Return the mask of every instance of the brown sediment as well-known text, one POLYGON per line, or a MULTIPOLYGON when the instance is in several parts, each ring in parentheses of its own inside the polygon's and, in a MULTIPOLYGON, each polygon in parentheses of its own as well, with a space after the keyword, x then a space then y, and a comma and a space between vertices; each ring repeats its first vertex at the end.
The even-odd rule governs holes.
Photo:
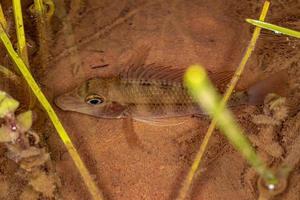
MULTIPOLYGON (((73 29, 72 36, 66 39, 62 27, 67 22, 55 15, 51 24, 54 31, 50 63, 44 77, 37 77, 49 98, 66 91, 88 78, 107 74, 114 66, 123 67, 122 63, 134 49, 144 43, 151 43, 152 47, 148 63, 155 62, 183 68, 193 63, 199 63, 214 71, 234 70, 238 64, 254 27, 243 22, 245 18, 257 18, 262 2, 258 0, 232 1, 215 0, 209 1, 152 1, 150 2, 132 0, 128 1, 110 0, 99 1, 85 0, 83 4, 75 4, 65 9, 73 29), (74 67, 74 62, 83 62, 81 71, 75 79, 71 72, 74 67), (70 55, 76 50, 79 57, 70 62, 70 55), (91 66, 101 66, 106 64, 110 66, 91 70, 91 66), (75 40, 68 44, 65 40, 75 40)), ((170 199, 182 181, 183 175, 189 167, 208 125, 208 119, 186 118, 184 125, 165 127, 158 127, 134 121, 136 134, 146 151, 136 148, 130 148, 123 133, 122 123, 118 120, 97 119, 74 113, 57 110, 80 154, 99 185, 104 191, 106 199, 170 199)), ((234 108, 236 116, 250 138, 256 137, 256 148, 269 164, 276 167, 283 163, 298 166, 298 155, 292 153, 297 151, 297 130, 299 133, 299 63, 300 57, 299 50, 300 44, 299 40, 263 31, 256 50, 246 68, 245 75, 240 82, 240 86, 247 86, 261 76, 266 77, 283 69, 288 69, 290 85, 295 88, 286 98, 288 105, 293 105, 285 121, 271 130, 264 129, 269 133, 265 135, 259 130, 260 126, 252 123, 253 115, 264 114, 260 107, 251 106, 234 108)), ((257 199, 259 192, 257 186, 257 177, 237 152, 231 147, 223 136, 215 134, 205 159, 204 171, 196 180, 192 188, 191 199, 205 199, 209 200, 222 199, 257 199)), ((89 199, 89 196, 73 164, 52 127, 44 118, 37 127, 37 131, 43 133, 40 138, 47 145, 58 174, 62 180, 61 194, 63 199, 89 199)), ((20 195, 25 198, 37 199, 37 193, 16 174, 18 166, 4 156, 4 148, 0 148, 0 183, 1 187, 0 198, 17 199, 20 195)), ((271 0, 271 11, 267 17, 267 21, 299 30, 298 16, 299 12, 297 1, 287 1, 271 0)), ((295 170, 290 175, 287 190, 274 199, 298 199, 300 174, 295 170)), ((20 89, 9 84, 12 95, 19 96, 18 100, 23 101, 20 89)), ((10 0, 3 0, 3 6, 9 10, 10 0)), ((44 181, 43 177, 33 182, 37 186, 44 181)), ((39 66, 32 66, 34 74, 39 71, 39 66)), ((0 64, 8 66, 8 59, 4 59, 0 64)), ((9 85, 1 79, 0 87, 9 85)), ((26 24, 32 23, 32 19, 27 16, 26 24)), ((0 55, 5 58, 5 53, 1 48, 0 55)), ((29 0, 23 3, 29 5, 33 1, 29 0)), ((30 59, 34 59, 37 54, 32 54, 30 59)), ((72 1, 66 1, 67 6, 72 1)), ((31 38, 37 43, 37 38, 31 38)), ((269 119, 264 118, 265 123, 269 119)))

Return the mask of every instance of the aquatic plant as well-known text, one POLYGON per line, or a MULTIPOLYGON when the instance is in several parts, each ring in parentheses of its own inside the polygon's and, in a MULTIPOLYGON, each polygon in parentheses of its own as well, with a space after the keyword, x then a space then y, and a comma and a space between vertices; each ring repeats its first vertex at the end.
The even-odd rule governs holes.
MULTIPOLYGON (((27 45, 25 35, 23 20, 23 16, 22 12, 21 1, 19 0, 13 0, 12 3, 13 3, 13 7, 15 22, 15 26, 17 38, 17 44, 18 52, 20 56, 23 60, 28 68, 30 68, 28 57, 27 45)), ((29 107, 30 109, 34 107, 35 102, 35 98, 32 92, 28 86, 26 85, 25 87, 29 94, 29 107)), ((5 21, 7 20, 3 20, 1 21, 5 21)))
POLYGON ((283 27, 279 26, 269 23, 258 20, 248 19, 246 19, 247 22, 254 25, 259 27, 262 28, 273 31, 274 32, 277 34, 282 34, 290 36, 297 38, 300 38, 300 32, 298 31, 297 31, 283 27))
MULTIPOLYGON (((9 38, 4 29, 2 24, 0 24, 0 39, 4 45, 15 66, 17 66, 33 93, 44 108, 57 131, 60 137, 63 142, 81 175, 89 191, 94 199, 103 199, 102 192, 98 188, 78 153, 71 140, 69 136, 62 125, 54 110, 49 102, 34 79, 30 71, 27 67, 26 64, 20 55, 15 51, 11 42, 9 38)), ((0 22, 5 21, 4 19, 1 19, 0 22)), ((44 5, 43 3, 40 5, 44 5)), ((22 14, 19 15, 22 16, 22 14)))
MULTIPOLYGON (((269 163, 275 158, 280 158, 283 156, 284 150, 283 148, 275 139, 277 135, 275 130, 279 128, 288 117, 288 108, 285 97, 281 97, 276 94, 270 94, 267 95, 264 101, 263 114, 254 115, 252 120, 259 128, 259 133, 255 135, 250 135, 249 138, 255 146, 259 147, 258 153, 265 154, 264 162, 269 163)), ((277 186, 272 190, 268 189, 265 185, 264 181, 260 178, 258 182, 259 195, 259 199, 269 199, 274 196, 279 194, 285 190, 287 186, 287 180, 289 173, 292 169, 292 166, 288 165, 282 165, 274 169, 274 173, 279 180, 277 186)))
MULTIPOLYGON (((203 156, 208 145, 208 143, 212 135, 214 130, 217 123, 217 121, 214 117, 209 127, 201 145, 196 155, 192 165, 183 183, 178 195, 177 199, 180 200, 184 200, 188 193, 197 170, 199 167, 203 156)), ((231 95, 238 81, 243 72, 246 65, 255 47, 256 42, 260 34, 261 29, 258 27, 256 27, 252 35, 252 37, 244 55, 226 91, 220 103, 220 107, 225 107, 226 104, 230 98, 231 95)), ((269 1, 265 1, 259 19, 263 22, 265 18, 269 9, 270 2, 269 1)))
POLYGON ((33 119, 31 110, 15 115, 15 112, 19 105, 19 103, 5 92, 0 91, 0 118, 4 121, 0 127, 0 143, 4 143, 8 151, 6 155, 8 158, 19 164, 22 176, 28 183, 27 188, 23 191, 33 194, 40 194, 44 197, 48 198, 52 198, 58 195, 57 190, 60 185, 59 179, 51 168, 50 156, 45 148, 41 147, 39 135, 31 129, 33 119), (47 168, 47 172, 43 170, 47 168))
POLYGON ((50 22, 55 10, 55 6, 52 0, 34 0, 34 4, 29 9, 36 19, 37 30, 38 34, 39 47, 38 52, 41 61, 41 65, 42 69, 40 70, 45 70, 48 63, 50 57, 49 48, 49 42, 52 37, 52 32, 49 27, 50 22))
POLYGON ((220 103, 220 97, 209 80, 206 73, 204 69, 198 65, 194 65, 189 68, 186 73, 185 78, 185 83, 190 91, 191 94, 200 105, 210 116, 216 120, 217 124, 221 131, 225 134, 228 139, 235 147, 264 179, 268 185, 272 185, 277 184, 277 180, 273 173, 268 169, 266 168, 265 164, 256 154, 254 149, 248 140, 244 135, 243 130, 239 126, 234 120, 233 116, 229 110, 225 108, 225 106, 220 103))
POLYGON ((3 10, 1 4, 0 5, 0 23, 3 27, 4 30, 7 30, 8 25, 5 17, 4 16, 3 10))

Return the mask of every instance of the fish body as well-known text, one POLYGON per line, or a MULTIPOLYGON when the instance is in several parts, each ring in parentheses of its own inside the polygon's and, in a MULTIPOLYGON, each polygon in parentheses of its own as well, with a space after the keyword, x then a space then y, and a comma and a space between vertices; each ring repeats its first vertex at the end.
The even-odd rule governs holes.
POLYGON ((153 118, 163 118, 190 115, 200 112, 199 108, 192 99, 183 85, 178 82, 155 80, 140 80, 123 78, 119 76, 117 77, 112 77, 102 78, 98 77, 87 80, 79 87, 72 91, 61 96, 56 99, 56 104, 64 110, 74 111, 104 118, 123 118, 129 116, 142 119, 153 118), (89 96, 92 98, 97 98, 101 99, 102 103, 95 105, 88 102, 89 96))
MULTIPOLYGON (((142 121, 149 121, 162 118, 177 117, 204 114, 189 94, 186 88, 183 84, 183 80, 184 69, 175 69, 171 67, 162 66, 158 66, 154 64, 144 64, 149 50, 146 48, 128 61, 126 68, 120 72, 116 76, 108 77, 97 77, 87 80, 78 87, 71 91, 56 98, 55 102, 57 106, 64 110, 82 113, 102 118, 122 118, 131 117, 134 119, 142 121)), ((237 92, 232 97, 228 104, 230 106, 240 105, 245 103, 260 104, 266 94, 278 90, 278 85, 283 83, 283 78, 287 78, 281 72, 265 80, 259 82, 255 84, 247 90, 237 92)), ((212 82, 220 88, 228 83, 234 72, 222 72, 220 73, 209 73, 212 82)))

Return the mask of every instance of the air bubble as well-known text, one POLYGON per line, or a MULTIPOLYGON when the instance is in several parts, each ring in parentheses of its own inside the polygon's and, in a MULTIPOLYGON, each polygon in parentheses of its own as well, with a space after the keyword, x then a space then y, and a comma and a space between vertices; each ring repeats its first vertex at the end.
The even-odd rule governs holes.
POLYGON ((17 128, 14 124, 11 128, 12 131, 16 131, 17 129, 17 128))
POLYGON ((269 190, 274 190, 275 188, 275 184, 268 184, 267 187, 269 190))
POLYGON ((280 36, 281 32, 278 31, 274 31, 275 34, 279 34, 280 36))

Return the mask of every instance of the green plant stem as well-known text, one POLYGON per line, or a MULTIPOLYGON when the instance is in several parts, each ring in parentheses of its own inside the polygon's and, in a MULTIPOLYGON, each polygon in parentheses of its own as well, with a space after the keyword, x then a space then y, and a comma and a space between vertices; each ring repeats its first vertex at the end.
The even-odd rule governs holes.
POLYGON ((13 62, 19 69, 25 79, 41 104, 44 108, 49 117, 57 131, 61 139, 68 151, 74 163, 82 177, 91 195, 93 200, 104 200, 103 195, 97 186, 95 181, 92 177, 84 163, 81 158, 72 141, 59 119, 50 103, 42 91, 24 62, 21 58, 15 51, 11 42, 8 36, 0 24, 0 38, 13 62))
POLYGON ((297 38, 300 38, 300 32, 298 31, 297 31, 283 27, 279 26, 273 24, 258 20, 250 19, 246 19, 247 22, 251 24, 259 27, 262 28, 273 31, 276 33, 284 34, 290 36, 297 38))
MULTIPOLYGON (((215 128, 217 122, 215 118, 213 118, 211 123, 200 146, 200 147, 195 156, 194 160, 190 169, 183 183, 178 195, 177 200, 184 200, 191 186, 194 177, 197 170, 200 166, 200 164, 211 137, 215 128)), ((243 57, 224 95, 224 96, 221 101, 221 105, 225 106, 238 82, 240 77, 243 72, 247 62, 253 51, 255 47, 256 42, 260 34, 260 32, 261 28, 257 27, 256 27, 252 35, 252 36, 251 40, 243 57)), ((270 3, 269 1, 265 1, 259 19, 263 21, 265 18, 267 14, 269 7, 270 3)))
MULTIPOLYGON (((41 61, 41 66, 43 70, 45 70, 49 61, 50 54, 49 51, 49 47, 48 42, 50 41, 51 37, 51 31, 49 28, 49 22, 52 16, 47 14, 46 11, 45 6, 45 2, 42 0, 34 0, 34 12, 36 16, 37 20, 37 25, 39 44, 39 54, 41 61)), ((54 6, 50 7, 51 13, 53 12, 54 6)), ((46 1, 49 2, 53 2, 51 1, 46 1)))
POLYGON ((17 75, 13 72, 7 68, 1 65, 0 66, 0 73, 1 73, 6 77, 10 79, 18 84, 21 84, 22 83, 22 79, 17 75))
POLYGON ((215 118, 218 126, 223 134, 227 137, 230 142, 244 157, 251 165, 263 178, 267 184, 276 184, 278 181, 274 174, 268 169, 264 163, 255 152, 254 148, 253 148, 248 140, 244 135, 243 131, 235 121, 233 116, 230 111, 226 109, 224 105, 220 104, 221 97, 216 91, 216 90, 211 82, 208 78, 206 73, 204 69, 198 65, 194 65, 189 68, 185 76, 185 84, 196 101, 201 107, 205 111, 213 118, 215 118))
POLYGON ((29 66, 29 65, 27 49, 26 41, 24 28, 22 11, 21 2, 20 0, 13 0, 13 8, 15 20, 17 37, 18 39, 18 53, 25 63, 28 68, 29 66))
POLYGON ((7 31, 8 25, 4 15, 3 10, 1 4, 0 5, 0 25, 1 23, 5 31, 7 31))

